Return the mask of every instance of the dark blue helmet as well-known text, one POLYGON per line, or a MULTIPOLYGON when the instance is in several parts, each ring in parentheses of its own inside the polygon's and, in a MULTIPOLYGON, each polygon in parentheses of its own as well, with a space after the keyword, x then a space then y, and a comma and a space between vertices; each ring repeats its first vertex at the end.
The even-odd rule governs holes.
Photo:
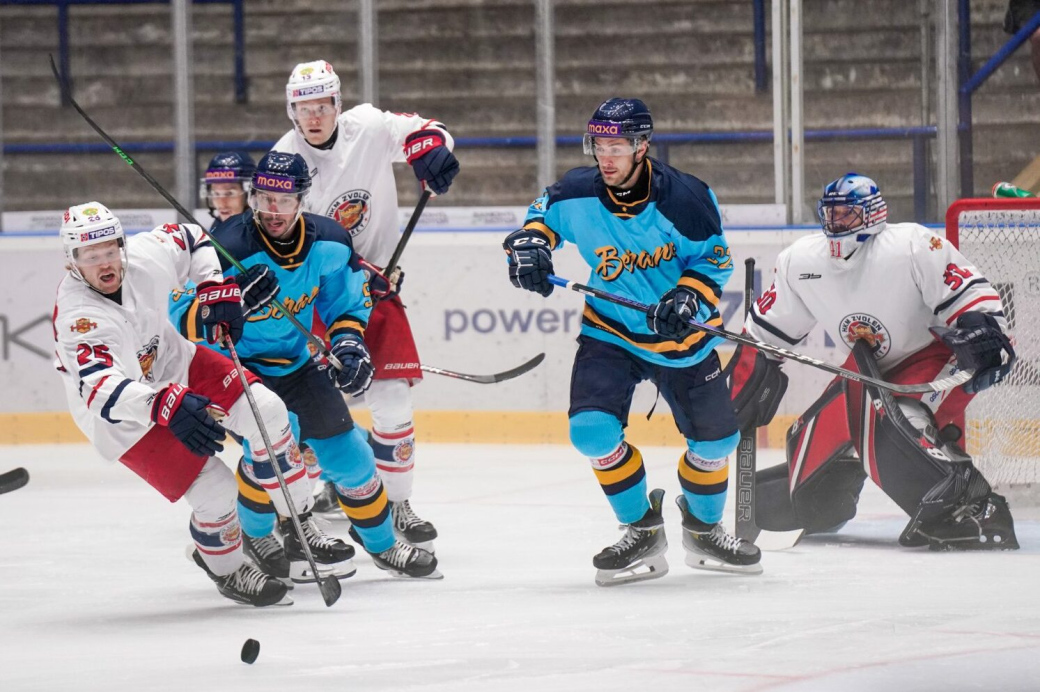
POLYGON ((206 170, 203 180, 204 184, 210 184, 224 182, 237 182, 246 183, 250 182, 256 169, 256 165, 249 153, 230 151, 219 153, 212 158, 206 170))
POLYGON ((653 133, 652 116, 647 106, 640 99, 611 98, 601 104, 588 123, 583 139, 584 154, 594 155, 594 141, 595 137, 616 138, 625 138, 633 140, 633 146, 641 138, 650 139, 653 133))
POLYGON ((306 161, 301 155, 274 151, 270 151, 261 158, 252 179, 252 189, 264 191, 303 194, 308 190, 311 184, 311 178, 306 161))

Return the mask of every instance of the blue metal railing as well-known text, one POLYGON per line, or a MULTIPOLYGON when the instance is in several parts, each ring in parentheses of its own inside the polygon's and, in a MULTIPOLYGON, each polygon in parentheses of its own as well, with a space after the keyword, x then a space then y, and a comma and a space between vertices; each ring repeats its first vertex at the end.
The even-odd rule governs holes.
POLYGON ((766 58, 765 2, 766 0, 754 0, 753 4, 754 60, 754 76, 756 93, 765 93, 768 89, 768 80, 766 58))
MULTIPOLYGON (((128 4, 168 4, 170 0, 0 0, 0 5, 53 5, 57 7, 58 47, 58 64, 61 74, 65 76, 71 89, 69 46, 68 32, 69 28, 69 7, 73 5, 128 4)), ((232 9, 234 40, 234 79, 235 97, 237 103, 246 103, 248 99, 248 91, 245 64, 244 0, 191 0, 198 4, 230 4, 232 9)), ((63 105, 68 105, 66 93, 62 91, 63 105)))
MULTIPOLYGON (((922 127, 806 130, 804 134, 806 141, 888 140, 912 140, 913 150, 914 212, 916 222, 924 223, 927 219, 929 184, 927 141, 936 136, 936 126, 922 127)), ((772 143, 773 131, 658 133, 652 139, 655 156, 668 163, 671 148, 678 145, 741 143, 772 143)), ((112 150, 105 143, 42 143, 38 144, 7 144, 2 148, 5 155, 28 154, 67 154, 104 153, 112 150)), ((456 137, 455 142, 458 148, 533 148, 537 146, 537 136, 515 136, 511 137, 456 137)), ((272 140, 220 140, 195 142, 196 152, 215 152, 232 150, 267 151, 276 143, 272 140)), ((174 151, 174 143, 166 141, 126 142, 120 144, 121 149, 130 154, 147 153, 168 153, 174 151)), ((582 136, 557 136, 556 145, 564 147, 581 145, 582 136)))
POLYGON ((970 9, 969 0, 959 0, 958 15, 960 31, 958 61, 959 86, 958 93, 958 104, 959 108, 958 127, 961 163, 961 197, 973 197, 974 193, 972 123, 972 96, 992 75, 1040 26, 1040 11, 1036 14, 983 65, 972 75, 971 70, 971 50, 970 9))

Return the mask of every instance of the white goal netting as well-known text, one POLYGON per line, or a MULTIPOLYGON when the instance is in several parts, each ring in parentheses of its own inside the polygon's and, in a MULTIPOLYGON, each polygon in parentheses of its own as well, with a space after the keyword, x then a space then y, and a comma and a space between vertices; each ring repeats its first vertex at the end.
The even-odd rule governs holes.
POLYGON ((967 410, 966 444, 977 465, 994 487, 1003 492, 1040 502, 1040 199, 963 199, 950 206, 946 219, 946 235, 984 275, 999 292, 1018 360, 1007 380, 977 396, 967 410))

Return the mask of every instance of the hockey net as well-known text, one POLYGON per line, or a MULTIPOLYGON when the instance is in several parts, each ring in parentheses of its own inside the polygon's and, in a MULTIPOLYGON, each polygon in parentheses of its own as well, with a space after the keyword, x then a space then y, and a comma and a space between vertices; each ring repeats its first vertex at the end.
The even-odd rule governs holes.
POLYGON ((946 216, 946 236, 983 274, 999 292, 1018 359, 1008 378, 998 385, 977 395, 967 410, 965 436, 967 449, 989 482, 999 491, 1035 506, 1040 504, 1040 199, 962 199, 951 205, 946 216))

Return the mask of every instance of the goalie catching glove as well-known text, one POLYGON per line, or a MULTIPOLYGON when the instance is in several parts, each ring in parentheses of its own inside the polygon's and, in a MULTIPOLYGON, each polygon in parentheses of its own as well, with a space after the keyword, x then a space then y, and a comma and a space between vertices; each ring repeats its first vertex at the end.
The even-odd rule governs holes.
POLYGON ((975 370, 975 376, 962 387, 968 394, 975 394, 1000 382, 1007 376, 1016 358, 1015 352, 1009 338, 1003 333, 994 317, 988 314, 979 312, 966 312, 958 317, 956 329, 935 329, 934 331, 942 341, 955 355, 959 368, 975 370), (1007 363, 1003 362, 1002 352, 1006 352, 1008 356, 1007 363))
POLYGON ((739 344, 726 369, 726 374, 730 380, 731 393, 734 412, 737 418, 739 430, 744 431, 767 425, 773 418, 784 395, 788 384, 788 378, 780 367, 780 361, 767 357, 758 350, 739 344))
POLYGON ((158 425, 165 427, 193 454, 209 457, 223 450, 222 442, 226 435, 226 430, 206 409, 212 402, 206 397, 196 394, 182 384, 174 383, 160 390, 156 396, 151 413, 152 421, 158 425))

